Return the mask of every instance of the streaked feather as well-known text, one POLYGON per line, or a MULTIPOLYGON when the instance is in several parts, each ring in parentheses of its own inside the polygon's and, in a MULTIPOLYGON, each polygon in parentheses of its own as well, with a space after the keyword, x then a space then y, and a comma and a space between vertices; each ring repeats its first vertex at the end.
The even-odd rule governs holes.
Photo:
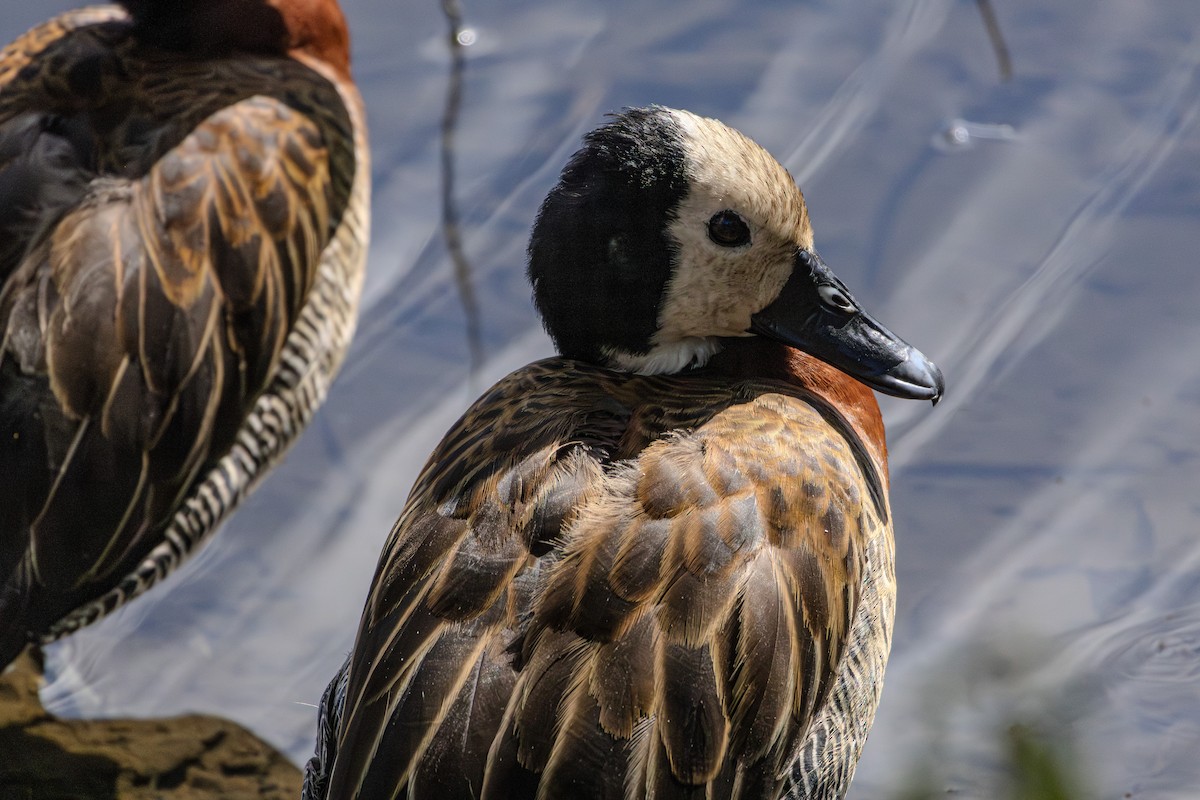
POLYGON ((411 781, 412 791, 415 795, 434 794, 443 799, 478 797, 483 783, 488 752, 499 728, 499 723, 517 678, 502 648, 503 638, 492 637, 479 658, 475 659, 454 703, 446 712, 442 723, 437 726, 434 738, 430 741, 411 781))
MULTIPOLYGON (((161 46, 152 23, 112 6, 69 12, 30 31, 0 52, 0 458, 6 474, 0 492, 0 666, 29 641, 50 640, 97 619, 158 581, 204 540, 285 450, 319 406, 349 342, 365 257, 369 174, 361 102, 341 63, 325 63, 310 52, 240 48, 237 42, 208 41, 202 55, 161 46)), ((341 11, 328 2, 283 10, 330 22, 322 35, 336 37, 341 11)), ((174 8, 172 25, 187 33, 197 9, 188 3, 174 8)), ((235 13, 279 15, 264 3, 247 3, 235 13)), ((254 31, 228 18, 225 35, 246 37, 254 31)), ((158 5, 133 3, 149 17, 158 5)))
POLYGON ((695 647, 669 642, 665 637, 659 640, 656 667, 656 728, 668 758, 672 777, 689 786, 702 786, 715 776, 726 756, 728 733, 728 721, 719 696, 711 649, 706 646, 695 647))

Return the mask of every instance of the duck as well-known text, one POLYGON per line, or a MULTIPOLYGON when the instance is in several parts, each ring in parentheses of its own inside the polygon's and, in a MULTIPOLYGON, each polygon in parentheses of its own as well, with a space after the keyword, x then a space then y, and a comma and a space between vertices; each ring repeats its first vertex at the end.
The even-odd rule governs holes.
POLYGON ((0 669, 29 647, 47 644, 101 618, 157 584, 207 541, 302 432, 324 400, 353 335, 369 237, 370 169, 363 102, 351 77, 348 25, 335 0, 130 0, 67 12, 30 30, 0 51, 0 476, 0 669))
POLYGON ((559 354, 516 370, 483 394, 449 430, 426 462, 382 551, 351 652, 321 698, 316 753, 306 765, 305 798, 539 798, 841 798, 847 790, 879 701, 895 610, 894 548, 885 434, 874 391, 937 403, 945 388, 940 369, 865 311, 817 253, 805 199, 786 169, 753 140, 714 119, 660 106, 626 109, 587 135, 539 210, 527 252, 534 303, 559 354))

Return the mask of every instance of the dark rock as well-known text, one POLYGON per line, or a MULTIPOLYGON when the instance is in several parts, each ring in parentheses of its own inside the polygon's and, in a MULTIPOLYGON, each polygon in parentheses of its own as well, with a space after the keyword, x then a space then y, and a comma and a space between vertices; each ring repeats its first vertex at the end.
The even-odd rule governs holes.
POLYGON ((275 749, 232 721, 210 716, 192 715, 161 719, 70 720, 56 718, 43 709, 37 693, 41 672, 33 657, 26 653, 0 677, 0 800, 162 800, 214 798, 280 800, 300 797, 302 773, 275 749))

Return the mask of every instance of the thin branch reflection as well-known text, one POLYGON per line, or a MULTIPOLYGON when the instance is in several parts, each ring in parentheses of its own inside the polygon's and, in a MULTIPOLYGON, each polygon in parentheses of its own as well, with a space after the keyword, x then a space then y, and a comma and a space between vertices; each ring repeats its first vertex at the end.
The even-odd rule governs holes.
POLYGON ((990 41, 997 60, 1001 81, 1006 82, 1012 78, 1012 65, 1010 53, 999 25, 991 0, 977 0, 977 5, 982 17, 990 41))
POLYGON ((472 269, 464 251, 457 208, 454 197, 454 139, 460 110, 466 61, 465 49, 474 42, 474 33, 464 27, 462 9, 458 0, 442 0, 442 8, 449 26, 447 41, 450 49, 451 66, 441 130, 442 224, 447 249, 454 265, 454 276, 459 292, 466 320, 466 332, 470 358, 470 374, 473 379, 481 368, 483 357, 483 348, 479 307, 472 279, 472 269))

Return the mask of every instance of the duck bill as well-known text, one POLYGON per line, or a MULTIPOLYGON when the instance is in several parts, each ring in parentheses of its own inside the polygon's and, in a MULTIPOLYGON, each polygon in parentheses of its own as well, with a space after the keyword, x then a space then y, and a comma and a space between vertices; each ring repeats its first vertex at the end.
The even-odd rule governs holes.
POLYGON ((817 255, 810 251, 801 251, 792 274, 779 296, 768 306, 753 316, 750 332, 775 340, 808 353, 883 393, 903 398, 929 400, 936 404, 944 391, 943 375, 937 366, 916 349, 898 337, 862 309, 842 284, 817 255))

